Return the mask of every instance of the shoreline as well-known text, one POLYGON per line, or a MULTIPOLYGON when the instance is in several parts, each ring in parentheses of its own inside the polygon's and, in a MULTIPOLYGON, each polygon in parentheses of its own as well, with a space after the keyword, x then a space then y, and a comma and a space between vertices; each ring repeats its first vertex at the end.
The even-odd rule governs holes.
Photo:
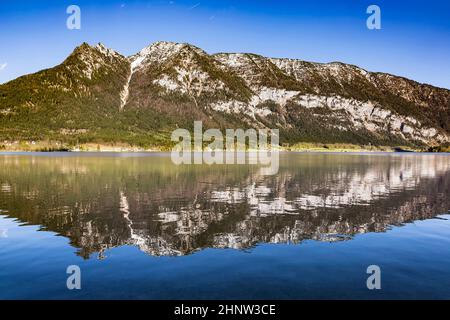
MULTIPOLYGON (((52 153, 56 152, 79 153, 158 153, 171 152, 171 148, 166 146, 160 146, 148 148, 144 148, 122 144, 108 145, 110 144, 86 144, 78 146, 66 146, 59 144, 37 143, 39 144, 18 144, 13 147, 3 145, 0 149, 0 153, 52 153)), ((308 143, 300 143, 290 146, 281 146, 279 152, 318 153, 408 153, 450 153, 450 148, 435 148, 432 151, 428 150, 403 146, 365 146, 350 144, 330 144, 308 143)), ((251 152, 250 149, 245 152, 251 152)))

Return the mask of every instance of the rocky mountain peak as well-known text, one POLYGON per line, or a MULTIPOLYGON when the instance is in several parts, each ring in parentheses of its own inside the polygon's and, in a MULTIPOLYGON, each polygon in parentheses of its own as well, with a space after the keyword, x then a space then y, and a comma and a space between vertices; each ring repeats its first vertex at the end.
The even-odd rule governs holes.
POLYGON ((163 41, 158 41, 144 48, 136 54, 129 57, 128 58, 131 63, 133 70, 137 70, 146 65, 151 64, 162 64, 179 53, 183 52, 185 53, 194 52, 201 55, 207 55, 204 51, 199 48, 194 46, 187 43, 182 43, 163 41))
MULTIPOLYGON (((428 146, 450 143, 450 90, 433 87, 400 77, 367 71, 355 66, 338 62, 320 63, 281 58, 270 58, 250 53, 227 53, 209 54, 192 44, 159 41, 126 58, 102 43, 92 46, 83 42, 61 65, 0 85, 0 114, 9 116, 3 123, 6 131, 14 135, 15 128, 29 120, 28 112, 33 109, 33 117, 46 117, 50 110, 59 110, 51 121, 57 129, 67 133, 69 127, 77 132, 92 132, 88 139, 109 137, 113 141, 155 141, 156 136, 165 141, 168 132, 177 127, 188 127, 196 120, 208 121, 211 126, 225 128, 232 126, 280 128, 287 143, 306 142, 428 146), (110 131, 117 122, 121 123, 121 133, 126 139, 119 138, 110 131), (103 130, 101 134, 94 130, 103 130)), ((33 133, 23 132, 24 139, 36 139, 33 133)), ((47 130, 47 119, 41 122, 43 131, 47 130)), ((61 136, 62 141, 71 139, 61 136)))
POLYGON ((123 56, 114 50, 110 48, 108 48, 103 44, 99 42, 94 48, 104 55, 110 57, 123 57, 123 56))
POLYGON ((71 55, 67 58, 63 64, 69 70, 76 70, 89 79, 91 79, 94 73, 103 68, 110 69, 115 69, 118 64, 122 64, 126 58, 114 50, 107 47, 100 42, 96 46, 92 46, 85 42, 84 42, 73 51, 71 55))

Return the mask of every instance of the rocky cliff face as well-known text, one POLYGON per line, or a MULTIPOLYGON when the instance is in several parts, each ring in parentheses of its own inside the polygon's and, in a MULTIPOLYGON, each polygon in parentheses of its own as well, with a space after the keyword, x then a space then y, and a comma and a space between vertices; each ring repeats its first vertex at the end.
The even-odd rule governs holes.
POLYGON ((308 142, 330 143, 335 142, 383 145, 403 144, 419 146, 442 145, 450 142, 450 90, 437 88, 392 75, 368 72, 355 66, 338 63, 321 64, 289 59, 267 58, 252 54, 209 54, 193 45, 167 42, 158 42, 127 58, 100 44, 94 47, 84 44, 79 47, 59 66, 17 79, 0 86, 0 140, 33 140, 52 139, 63 142, 122 142, 141 145, 167 143, 171 131, 178 127, 191 128, 194 120, 203 120, 205 127, 224 128, 270 127, 281 129, 281 143, 308 142))

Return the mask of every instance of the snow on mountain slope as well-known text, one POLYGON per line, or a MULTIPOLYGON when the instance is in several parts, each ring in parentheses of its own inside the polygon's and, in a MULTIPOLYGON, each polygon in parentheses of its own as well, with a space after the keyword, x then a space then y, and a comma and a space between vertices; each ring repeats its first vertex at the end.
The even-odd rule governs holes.
POLYGON ((368 143, 441 145, 450 142, 450 90, 438 88, 391 75, 366 71, 358 67, 337 62, 323 64, 291 59, 269 58, 254 54, 236 53, 210 54, 191 44, 160 41, 148 46, 132 56, 125 57, 101 44, 92 47, 85 43, 78 47, 60 66, 21 78, 0 86, 0 115, 11 119, 4 125, 13 127, 27 118, 21 117, 30 109, 46 113, 47 108, 59 110, 52 121, 64 131, 89 132, 85 125, 72 127, 78 122, 95 123, 107 131, 109 124, 102 125, 101 115, 109 123, 119 120, 132 137, 138 129, 150 134, 150 129, 168 131, 179 126, 185 126, 196 120, 206 121, 205 126, 225 128, 231 126, 270 127, 284 130, 284 135, 298 141, 303 140, 368 143), (73 105, 78 105, 88 114, 94 112, 97 116, 81 122, 82 114, 66 105, 75 98, 73 105), (33 94, 27 89, 32 81, 34 88, 33 94))

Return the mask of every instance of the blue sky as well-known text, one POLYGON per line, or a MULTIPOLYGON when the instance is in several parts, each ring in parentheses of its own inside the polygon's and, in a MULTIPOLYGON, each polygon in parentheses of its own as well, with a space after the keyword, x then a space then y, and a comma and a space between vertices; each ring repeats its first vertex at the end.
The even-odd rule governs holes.
POLYGON ((187 42, 197 45, 210 53, 221 52, 251 52, 273 57, 286 57, 319 62, 340 61, 357 65, 371 71, 387 72, 442 87, 450 88, 450 0, 409 1, 399 0, 299 0, 295 1, 235 0, 166 0, 145 1, 55 0, 0 0, 0 83, 59 64, 83 41, 93 44, 100 42, 126 55, 133 54, 156 40, 187 42), (82 30, 67 30, 66 25, 66 7, 75 3, 81 8, 82 30), (366 26, 366 9, 371 3, 381 7, 382 30, 369 30, 366 26))

